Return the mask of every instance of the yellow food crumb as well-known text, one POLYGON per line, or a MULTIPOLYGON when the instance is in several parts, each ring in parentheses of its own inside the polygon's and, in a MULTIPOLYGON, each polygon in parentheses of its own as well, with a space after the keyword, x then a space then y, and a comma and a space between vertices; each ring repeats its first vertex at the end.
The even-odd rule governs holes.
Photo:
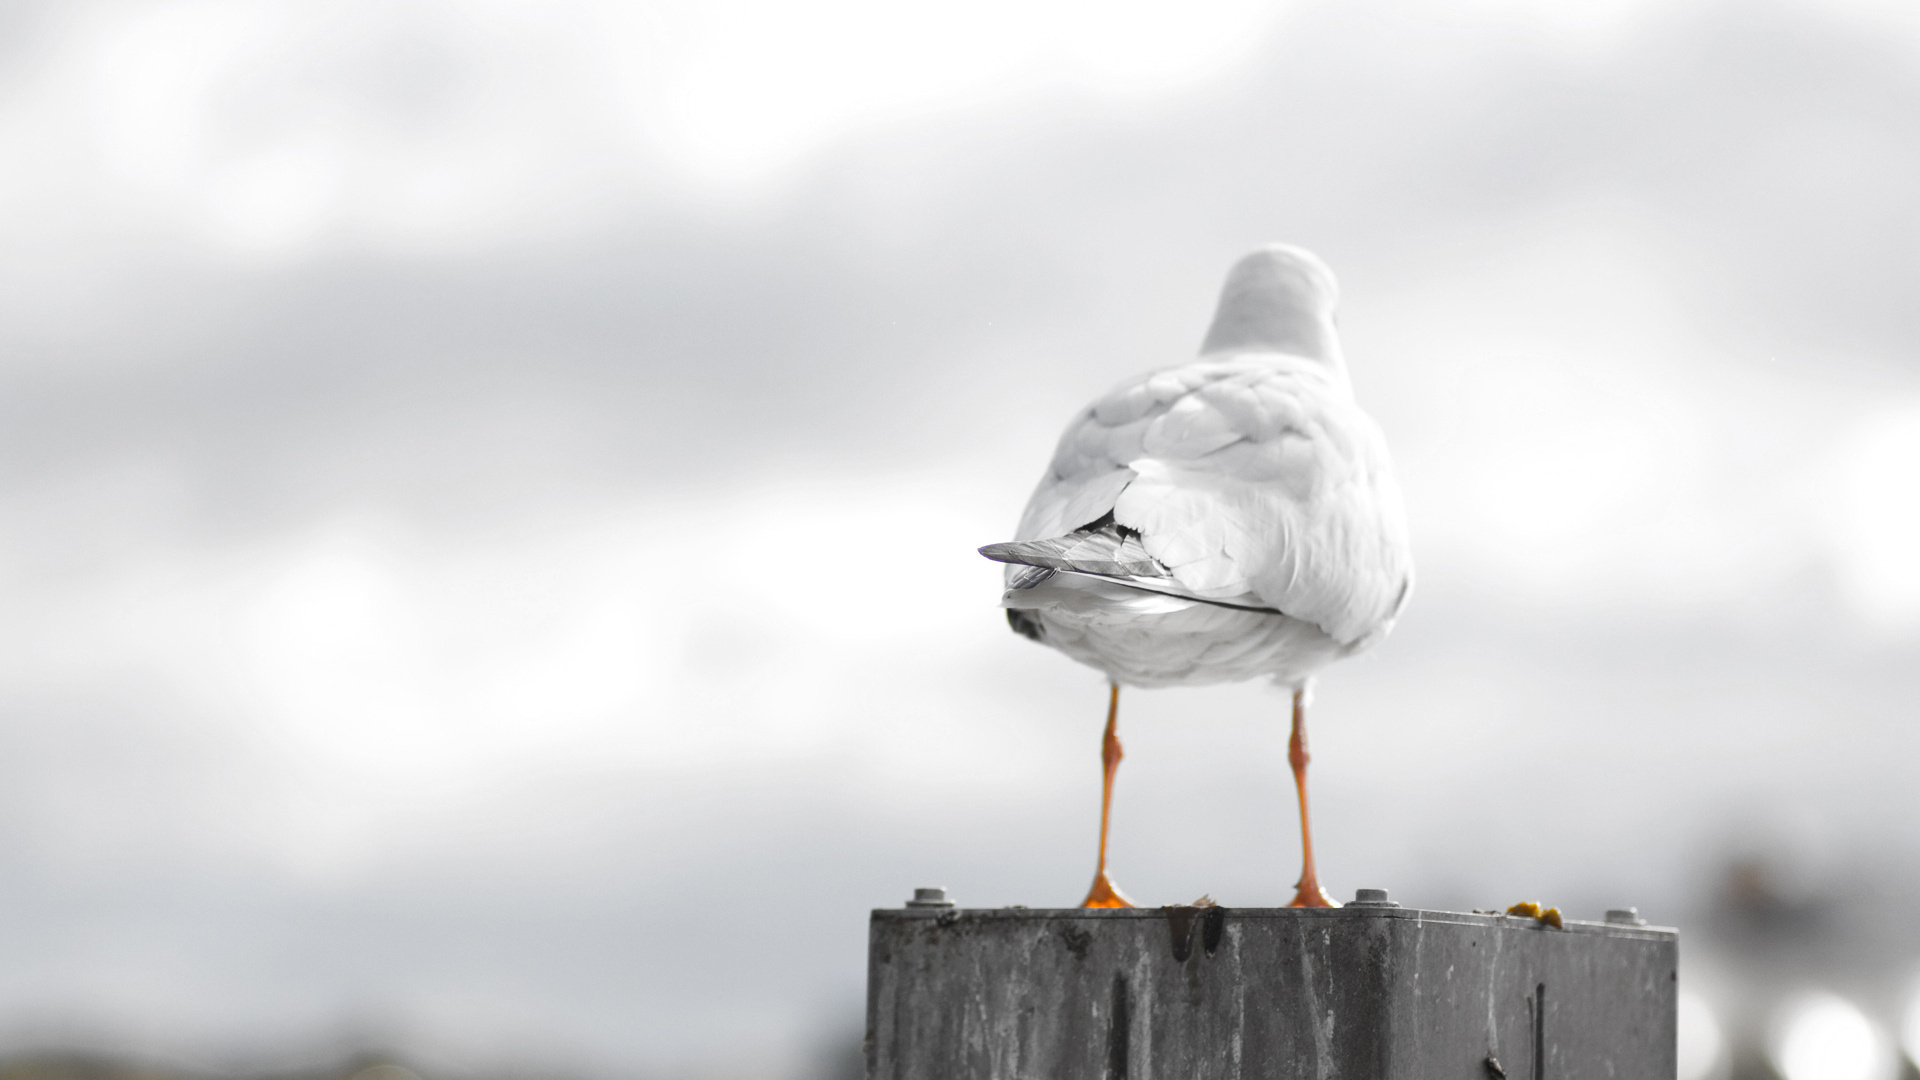
POLYGON ((1506 910, 1506 915, 1532 918, 1542 923, 1558 929, 1565 929, 1562 916, 1556 907, 1543 908, 1535 902, 1524 901, 1513 905, 1506 910))

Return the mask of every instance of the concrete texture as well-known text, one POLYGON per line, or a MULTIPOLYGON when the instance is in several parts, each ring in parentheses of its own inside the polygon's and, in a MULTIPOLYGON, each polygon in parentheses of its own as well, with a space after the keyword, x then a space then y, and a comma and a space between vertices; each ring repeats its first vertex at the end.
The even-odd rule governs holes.
POLYGON ((1334 910, 1187 908, 1105 911, 920 907, 872 912, 866 1053, 868 1080, 1211 1080, 1217 1078, 1313 1078, 1317 1080, 1670 1080, 1674 1076, 1677 934, 1668 928, 1569 921, 1559 930, 1527 918, 1354 905, 1334 910))

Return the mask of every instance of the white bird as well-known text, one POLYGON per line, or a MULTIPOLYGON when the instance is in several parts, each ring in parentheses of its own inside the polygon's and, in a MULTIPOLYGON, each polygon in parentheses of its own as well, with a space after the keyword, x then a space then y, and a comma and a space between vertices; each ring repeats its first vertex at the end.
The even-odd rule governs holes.
POLYGON ((1231 270, 1198 359, 1125 382, 1086 408, 1069 424, 1019 524, 1016 540, 979 549, 988 558, 1008 564, 1003 605, 1012 629, 1105 673, 1111 684, 1103 749, 1104 776, 1099 857, 1086 907, 1132 907, 1106 874, 1106 841, 1114 778, 1122 753, 1116 730, 1120 686, 1196 685, 1268 677, 1293 693, 1289 757, 1300 801, 1303 869, 1291 906, 1332 906, 1315 874, 1306 789, 1305 709, 1312 677, 1329 663, 1365 650, 1389 632, 1407 602, 1414 579, 1402 503, 1381 431, 1356 403, 1334 325, 1338 286, 1326 264, 1302 248, 1272 244, 1241 259, 1231 270))

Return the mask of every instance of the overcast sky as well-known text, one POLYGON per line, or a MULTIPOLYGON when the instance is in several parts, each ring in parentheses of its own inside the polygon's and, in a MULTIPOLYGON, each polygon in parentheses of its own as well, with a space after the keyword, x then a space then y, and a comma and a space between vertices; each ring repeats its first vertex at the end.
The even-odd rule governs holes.
MULTIPOLYGON (((943 883, 968 904, 1069 905, 1085 891, 1097 818, 1101 677, 1007 632, 980 544, 1004 539, 1072 411, 1122 377, 1193 355, 1227 265, 1264 241, 1304 243, 1341 275, 1343 338, 1360 398, 1386 429, 1410 504, 1420 585, 1393 639, 1321 680, 1313 726, 1323 878, 1338 896, 1371 885, 1426 907, 1558 900, 1579 916, 1634 902, 1661 922, 1682 918, 1730 844, 1920 862, 1914 702, 1920 670, 1920 22, 1896 4, 1247 3, 970 5, 537 2, 95 3, 0 5, 0 1044, 87 1042, 213 1061, 320 1053, 349 1040, 387 1040, 451 1068, 530 1062, 589 1074, 698 1066, 776 1077, 858 1026, 867 909, 943 883)), ((1117 880, 1144 902, 1281 903, 1297 867, 1280 695, 1250 686, 1128 694, 1113 858, 1117 880)))

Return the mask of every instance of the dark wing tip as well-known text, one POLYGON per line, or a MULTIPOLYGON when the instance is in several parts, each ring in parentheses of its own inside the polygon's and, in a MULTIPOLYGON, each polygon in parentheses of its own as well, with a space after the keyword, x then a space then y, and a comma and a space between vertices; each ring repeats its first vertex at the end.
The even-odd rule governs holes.
POLYGON ((984 546, 977 549, 980 554, 991 560, 1004 563, 1024 563, 1023 559, 1019 557, 1019 543, 996 543, 984 546))
POLYGON ((1145 551, 1138 532, 1109 523, 1097 529, 1083 530, 1050 539, 992 544, 978 549, 983 556, 996 561, 1099 576, 1161 578, 1171 576, 1166 568, 1145 551))

